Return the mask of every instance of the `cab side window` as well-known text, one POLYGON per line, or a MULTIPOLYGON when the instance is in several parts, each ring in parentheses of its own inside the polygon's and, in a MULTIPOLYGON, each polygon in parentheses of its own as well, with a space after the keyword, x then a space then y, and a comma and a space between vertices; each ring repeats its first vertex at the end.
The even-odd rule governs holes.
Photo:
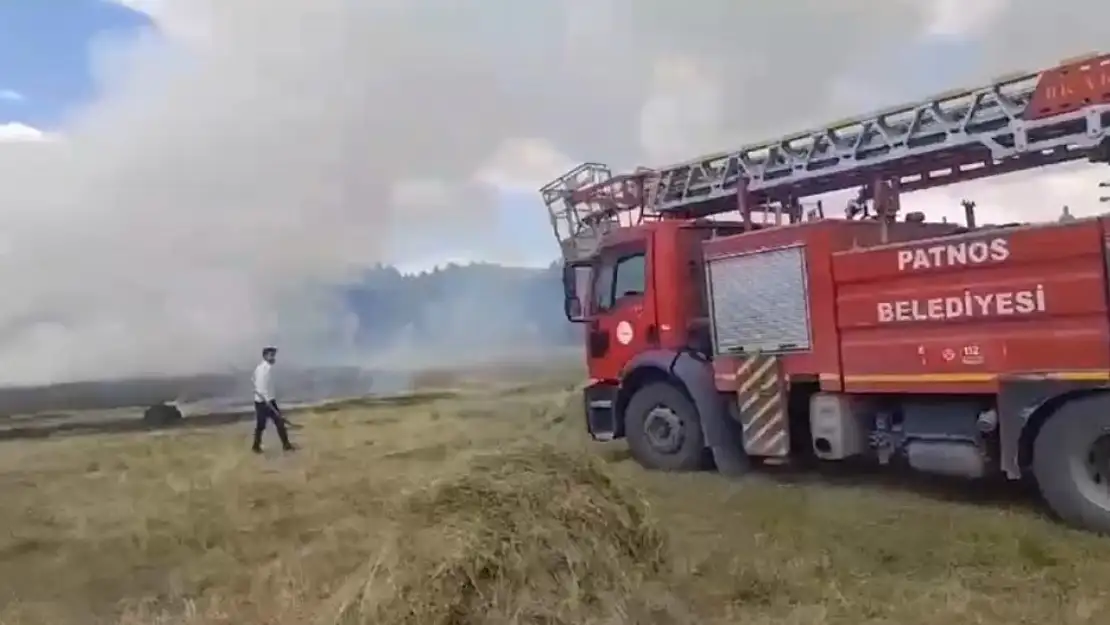
POLYGON ((612 305, 613 280, 614 276, 614 265, 610 262, 605 262, 600 264, 597 268, 592 287, 591 292, 593 303, 593 311, 598 312, 608 310, 612 305))
POLYGON ((615 262, 606 262, 601 265, 596 276, 593 292, 595 311, 609 311, 625 297, 635 297, 643 295, 646 287, 645 262, 645 256, 642 252, 618 258, 615 262))
POLYGON ((623 258, 618 261, 615 268, 614 291, 614 302, 628 296, 642 296, 645 291, 646 282, 645 271, 645 255, 641 253, 623 258))

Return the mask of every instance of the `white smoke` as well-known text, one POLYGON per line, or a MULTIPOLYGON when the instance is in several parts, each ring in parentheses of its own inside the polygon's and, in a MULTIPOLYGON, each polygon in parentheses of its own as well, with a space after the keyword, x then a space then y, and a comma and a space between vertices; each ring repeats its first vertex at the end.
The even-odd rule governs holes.
MULTIPOLYGON (((0 286, 0 383, 30 383, 219 369, 251 359, 260 344, 273 341, 324 360, 342 348, 352 328, 329 287, 350 281, 375 262, 399 262, 409 237, 432 237, 452 245, 467 241, 495 216, 496 188, 532 185, 574 161, 603 159, 621 167, 689 157, 855 113, 835 96, 849 78, 929 34, 980 37, 983 75, 1052 61, 1100 44, 1110 5, 1084 0, 1059 3, 993 0, 965 17, 940 0, 746 2, 706 0, 693 4, 656 0, 579 0, 452 2, 445 0, 129 0, 154 17, 162 34, 97 52, 101 97, 61 128, 62 141, 0 146, 0 286)), ((907 83, 896 64, 877 65, 867 84, 907 83)), ((1031 210, 1027 192, 1007 195, 1022 215, 1031 210)))

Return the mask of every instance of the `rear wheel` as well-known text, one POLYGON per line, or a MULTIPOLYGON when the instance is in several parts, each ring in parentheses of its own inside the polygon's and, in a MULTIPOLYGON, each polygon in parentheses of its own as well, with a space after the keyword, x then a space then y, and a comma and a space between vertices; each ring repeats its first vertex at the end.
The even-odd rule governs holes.
POLYGON ((669 471, 689 471, 701 468, 705 457, 704 440, 697 410, 689 398, 678 387, 665 383, 653 383, 642 388, 633 395, 625 411, 625 426, 626 436, 633 457, 644 467, 669 471))
POLYGON ((1072 525, 1096 532, 1110 534, 1110 396, 1099 394, 1078 399, 1067 403, 1043 425, 1034 442, 1033 472, 1043 497, 1052 510, 1062 519, 1072 525))

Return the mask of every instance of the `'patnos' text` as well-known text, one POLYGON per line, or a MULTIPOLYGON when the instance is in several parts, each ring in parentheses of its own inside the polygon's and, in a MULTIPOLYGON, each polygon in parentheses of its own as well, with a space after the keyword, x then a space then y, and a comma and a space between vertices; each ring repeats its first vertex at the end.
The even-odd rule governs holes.
POLYGON ((1038 284, 1034 289, 977 294, 967 291, 961 296, 956 296, 886 302, 877 303, 877 318, 880 323, 957 319, 972 317, 1000 317, 1038 313, 1046 311, 1046 300, 1043 286, 1038 284))
POLYGON ((987 240, 968 241, 910 249, 899 250, 897 257, 899 271, 931 269, 932 268, 965 266, 1004 261, 1010 256, 1009 241, 1003 237, 987 240))

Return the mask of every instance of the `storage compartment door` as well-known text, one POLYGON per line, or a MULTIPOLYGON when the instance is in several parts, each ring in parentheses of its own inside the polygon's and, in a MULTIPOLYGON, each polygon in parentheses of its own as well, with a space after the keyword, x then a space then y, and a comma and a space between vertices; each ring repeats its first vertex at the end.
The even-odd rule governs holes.
POLYGON ((805 256, 805 247, 792 246, 715 259, 707 262, 707 279, 710 290, 711 317, 713 322, 715 350, 719 354, 777 353, 809 350, 810 346, 805 256))

